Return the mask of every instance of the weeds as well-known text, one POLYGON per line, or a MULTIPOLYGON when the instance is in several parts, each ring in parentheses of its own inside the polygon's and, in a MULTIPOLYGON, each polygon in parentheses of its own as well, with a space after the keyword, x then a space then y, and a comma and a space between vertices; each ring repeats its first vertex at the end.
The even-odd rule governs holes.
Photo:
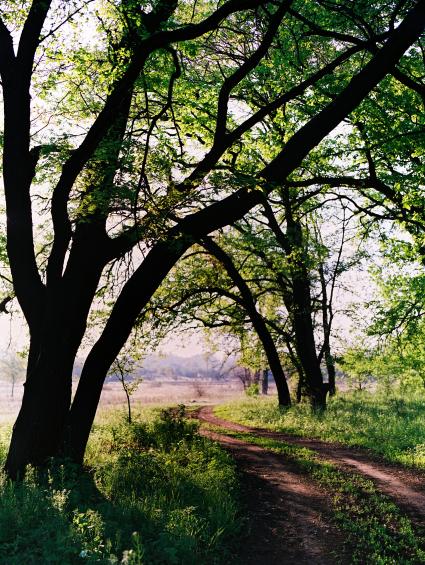
POLYGON ((168 410, 147 421, 137 420, 131 425, 112 416, 109 422, 96 426, 91 438, 84 472, 68 462, 53 461, 48 471, 40 472, 29 469, 23 482, 14 484, 2 477, 0 483, 0 562, 9 565, 27 564, 122 563, 135 565, 152 564, 213 564, 227 561, 230 541, 238 532, 235 469, 230 457, 212 442, 198 435, 196 421, 186 421, 183 406, 175 410, 168 410))

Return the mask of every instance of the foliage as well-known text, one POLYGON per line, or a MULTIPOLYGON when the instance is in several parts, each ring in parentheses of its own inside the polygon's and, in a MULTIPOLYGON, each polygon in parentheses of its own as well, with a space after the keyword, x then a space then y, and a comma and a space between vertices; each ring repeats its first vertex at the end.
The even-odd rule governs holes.
POLYGON ((395 237, 386 237, 382 247, 382 263, 371 269, 378 287, 375 299, 369 305, 372 311, 372 319, 366 331, 367 335, 362 343, 345 351, 340 360, 340 365, 350 379, 365 382, 371 377, 388 391, 396 386, 400 393, 419 392, 423 391, 425 386, 425 278, 423 266, 418 262, 412 242, 400 240, 395 237))
POLYGON ((365 347, 349 347, 339 359, 338 364, 340 368, 344 371, 344 381, 348 383, 351 387, 360 391, 364 389, 377 374, 373 366, 373 352, 368 351, 365 347))
POLYGON ((260 392, 258 383, 251 383, 245 390, 245 394, 249 397, 255 397, 259 396, 259 392, 260 392))
POLYGON ((45 472, 29 469, 23 482, 13 484, 2 475, 0 486, 0 561, 11 565, 24 563, 132 563, 138 565, 145 563, 219 563, 227 561, 230 541, 237 532, 237 486, 234 466, 229 457, 216 445, 198 435, 196 422, 185 419, 182 407, 176 411, 168 410, 145 421, 138 419, 131 425, 111 413, 102 424, 97 425, 90 440, 86 472, 67 462, 53 462, 45 472))
POLYGON ((261 398, 254 401, 250 400, 220 406, 215 409, 217 415, 249 426, 262 427, 285 433, 344 443, 349 445, 367 448, 383 456, 388 460, 425 468, 425 398, 423 394, 406 398, 395 395, 362 393, 340 394, 331 401, 325 414, 312 412, 306 404, 300 404, 283 411, 278 408, 273 401, 261 398))
MULTIPOLYGON (((77 414, 87 410, 86 389, 99 391, 107 372, 157 288, 184 253, 208 234, 235 224, 280 186, 295 192, 305 187, 304 201, 316 207, 317 186, 341 188, 340 183, 323 181, 323 175, 357 173, 353 187, 362 189, 361 199, 378 195, 378 206, 391 202, 398 220, 407 209, 417 215, 422 200, 418 190, 420 144, 414 148, 403 139, 420 132, 424 122, 419 110, 421 65, 421 5, 414 2, 301 2, 216 2, 65 0, 12 1, 0 9, 1 84, 5 117, 2 137, 7 221, 7 248, 14 290, 32 336, 29 372, 33 383, 20 422, 25 422, 26 407, 50 395, 48 412, 40 401, 38 434, 58 434, 58 441, 36 441, 31 425, 14 428, 12 452, 22 437, 43 459, 64 435, 61 422, 79 428, 92 424, 96 403, 91 401, 92 413, 77 414), (89 310, 97 306, 99 296, 106 297, 107 315, 95 345, 88 353, 69 419, 69 394, 72 365, 86 330, 89 310), (378 145, 391 131, 398 138, 387 148, 393 167, 370 165, 382 153, 369 150, 368 138, 378 145), (403 170, 410 164, 406 198, 397 199, 403 170), (54 354, 69 363, 54 361, 54 354)), ((294 274, 305 254, 300 245, 290 251, 289 270, 294 274)), ((23 452, 17 468, 37 459, 37 455, 23 452)), ((76 429, 69 439, 88 437, 88 430, 76 429)), ((70 451, 83 453, 84 444, 70 451)), ((300 205, 297 213, 301 218, 306 212, 300 205)))
POLYGON ((340 359, 339 365, 346 374, 347 380, 360 390, 373 380, 376 382, 377 387, 389 393, 392 389, 400 394, 419 393, 423 392, 425 387, 425 351, 424 344, 425 334, 424 330, 425 324, 421 324, 420 328, 412 335, 405 334, 396 338, 389 338, 382 343, 369 350, 361 347, 348 349, 340 359))

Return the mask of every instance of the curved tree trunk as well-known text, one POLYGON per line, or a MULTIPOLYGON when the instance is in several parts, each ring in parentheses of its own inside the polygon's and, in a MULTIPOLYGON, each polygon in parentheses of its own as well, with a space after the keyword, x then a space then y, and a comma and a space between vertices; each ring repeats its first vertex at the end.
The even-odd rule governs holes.
POLYGON ((235 266, 230 256, 216 243, 209 237, 202 238, 202 244, 206 250, 217 258, 223 265, 232 281, 238 288, 242 298, 242 303, 263 346, 271 372, 272 372, 276 385, 278 394, 278 401, 280 406, 290 406, 291 402, 289 390, 286 379, 275 344, 271 335, 263 318, 257 310, 253 296, 247 284, 235 266))
POLYGON ((140 313, 171 269, 193 242, 187 235, 182 237, 158 242, 150 251, 143 262, 124 286, 117 300, 102 334, 88 355, 80 377, 76 393, 73 400, 65 433, 63 439, 63 448, 66 454, 78 463, 82 463, 87 443, 98 405, 104 381, 111 365, 125 343, 140 313))

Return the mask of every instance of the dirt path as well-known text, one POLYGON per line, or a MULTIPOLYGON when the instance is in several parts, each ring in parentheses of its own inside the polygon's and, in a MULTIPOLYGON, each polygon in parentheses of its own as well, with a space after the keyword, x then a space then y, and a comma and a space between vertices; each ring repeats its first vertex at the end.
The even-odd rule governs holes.
POLYGON ((423 474, 409 470, 400 466, 384 463, 361 450, 319 440, 291 436, 258 428, 253 428, 233 423, 219 418, 214 415, 212 407, 202 407, 198 413, 198 419, 229 430, 253 433, 257 436, 280 440, 290 444, 308 448, 315 451, 320 457, 333 463, 341 469, 354 471, 372 480, 381 492, 389 496, 415 523, 423 526, 425 519, 425 478, 423 474))
MULTIPOLYGON (((310 482, 308 478, 300 474, 295 466, 281 457, 255 445, 251 445, 234 438, 211 432, 203 432, 209 437, 220 442, 222 446, 231 452, 242 474, 243 495, 248 512, 250 533, 244 540, 238 552, 239 562, 244 565, 324 565, 350 564, 349 557, 344 554, 344 539, 331 523, 329 512, 330 504, 326 493, 310 482)), ((208 417, 202 408, 202 418, 208 417)))

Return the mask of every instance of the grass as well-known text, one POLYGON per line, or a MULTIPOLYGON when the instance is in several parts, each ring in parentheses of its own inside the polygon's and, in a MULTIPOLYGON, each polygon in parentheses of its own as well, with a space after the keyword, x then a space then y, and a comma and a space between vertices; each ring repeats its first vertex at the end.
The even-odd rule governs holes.
POLYGON ((353 473, 342 472, 329 463, 319 460, 313 451, 268 438, 261 438, 249 433, 232 432, 210 427, 213 430, 259 446, 276 453, 282 454, 297 465, 302 472, 311 476, 315 482, 325 489, 331 500, 334 523, 346 535, 346 541, 351 553, 350 562, 354 564, 369 565, 411 565, 425 562, 425 538, 422 532, 418 532, 407 517, 403 516, 398 507, 385 496, 378 492, 371 481, 353 473))
MULTIPOLYGON (((0 479, 0 562, 9 565, 27 564, 122 563, 135 565, 152 564, 216 564, 229 562, 229 548, 239 529, 236 472, 231 458, 214 443, 198 435, 196 422, 185 420, 181 410, 176 412, 164 411, 160 414, 150 411, 146 418, 128 426, 116 413, 104 414, 91 435, 84 472, 66 462, 54 462, 47 471, 38 472, 30 468, 23 483, 13 484, 2 475, 0 479)), ((4 446, 0 452, 4 458, 4 446)))
POLYGON ((296 405, 286 410, 279 409, 275 399, 254 398, 215 407, 216 416, 250 426, 265 428, 289 434, 340 442, 352 446, 358 446, 369 449, 391 461, 425 469, 425 396, 404 399, 399 397, 390 398, 365 392, 357 394, 340 394, 329 402, 328 409, 323 413, 313 413, 307 404, 296 405))

